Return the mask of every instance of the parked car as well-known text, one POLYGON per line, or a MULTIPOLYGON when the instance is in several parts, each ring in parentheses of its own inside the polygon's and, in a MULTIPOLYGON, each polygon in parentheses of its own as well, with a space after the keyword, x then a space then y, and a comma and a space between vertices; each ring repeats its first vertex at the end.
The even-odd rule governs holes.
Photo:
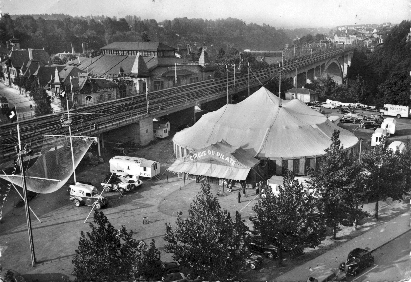
POLYGON ((340 270, 346 273, 347 276, 355 276, 361 272, 363 270, 373 265, 374 261, 374 258, 369 250, 360 248, 356 248, 349 253, 346 262, 341 263, 339 267, 340 270))
POLYGON ((263 262, 263 257, 259 255, 255 254, 251 254, 247 259, 246 257, 246 265, 245 263, 246 268, 249 268, 254 270, 260 267, 262 267, 261 266, 263 262))
POLYGON ((257 253, 263 255, 268 258, 272 259, 276 258, 278 253, 278 249, 273 245, 268 244, 264 244, 264 242, 255 238, 251 238, 251 242, 249 242, 247 246, 250 252, 255 253, 257 253))
POLYGON ((114 173, 110 173, 106 175, 106 176, 101 184, 101 185, 105 191, 117 191, 121 193, 127 191, 127 192, 141 185, 142 181, 138 178, 130 175, 122 176, 117 175, 114 173))
POLYGON ((185 281, 189 281, 185 275, 183 273, 179 272, 174 272, 176 273, 170 273, 164 276, 163 275, 164 279, 163 278, 162 281, 169 282, 185 281))
POLYGON ((336 106, 332 104, 330 104, 324 103, 326 104, 322 104, 322 106, 323 108, 332 109, 336 108, 336 106))
POLYGON ((366 129, 370 129, 368 128, 375 129, 377 128, 381 125, 379 124, 373 120, 362 120, 360 124, 360 127, 366 129))
POLYGON ((343 116, 339 121, 341 123, 352 123, 353 121, 353 119, 352 118, 347 116, 343 116))
POLYGON ((20 274, 13 270, 7 269, 2 270, 0 265, 0 282, 24 282, 26 281, 20 274))
POLYGON ((93 206, 98 209, 108 206, 108 200, 104 197, 98 194, 98 190, 94 186, 87 184, 77 182, 75 185, 70 185, 70 201, 73 201, 76 207, 82 206, 80 205, 93 206))
POLYGON ((342 114, 350 113, 349 112, 349 110, 345 108, 339 108, 339 112, 342 114))

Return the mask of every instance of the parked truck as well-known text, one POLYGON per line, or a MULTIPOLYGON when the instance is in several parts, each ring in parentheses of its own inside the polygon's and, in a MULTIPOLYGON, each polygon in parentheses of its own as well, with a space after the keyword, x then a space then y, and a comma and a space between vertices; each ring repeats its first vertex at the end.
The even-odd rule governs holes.
POLYGON ((391 104, 384 104, 384 108, 380 109, 380 113, 387 116, 391 116, 399 118, 404 117, 404 118, 408 118, 410 115, 410 110, 408 106, 395 105, 391 104))

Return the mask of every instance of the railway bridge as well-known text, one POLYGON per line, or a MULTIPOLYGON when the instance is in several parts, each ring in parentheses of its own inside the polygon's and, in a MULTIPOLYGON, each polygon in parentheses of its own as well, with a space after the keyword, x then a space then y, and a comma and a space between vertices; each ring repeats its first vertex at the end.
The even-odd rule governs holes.
MULTIPOLYGON (((346 75, 354 50, 350 48, 343 49, 332 49, 290 59, 284 61, 283 66, 274 65, 255 71, 250 75, 244 74, 226 78, 209 80, 156 91, 141 95, 123 98, 94 105, 77 108, 71 118, 71 127, 73 135, 94 136, 99 138, 98 146, 104 146, 104 136, 113 131, 124 140, 132 141, 144 145, 154 139, 153 128, 153 119, 178 112, 184 115, 191 113, 194 118, 195 106, 226 97, 248 89, 257 87, 273 79, 278 79, 279 75, 284 78, 292 78, 295 87, 302 87, 307 81, 330 75, 337 83, 341 83, 346 75), (80 113, 89 113, 84 116, 80 113)), ((62 112, 20 121, 20 129, 21 139, 24 144, 30 144, 34 151, 39 150, 43 143, 43 136, 47 134, 68 134, 68 127, 63 127, 60 120, 62 112)), ((14 159, 16 154, 15 149, 18 140, 16 124, 0 125, 0 164, 14 159)))

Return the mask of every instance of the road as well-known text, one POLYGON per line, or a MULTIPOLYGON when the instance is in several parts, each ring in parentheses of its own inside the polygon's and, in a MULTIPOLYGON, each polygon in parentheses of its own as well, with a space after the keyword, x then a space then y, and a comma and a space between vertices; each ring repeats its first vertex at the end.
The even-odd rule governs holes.
POLYGON ((0 96, 6 97, 9 103, 9 107, 12 108, 12 107, 16 107, 19 117, 19 119, 26 118, 33 116, 34 116, 34 110, 30 109, 30 105, 34 106, 34 102, 30 100, 28 95, 24 94, 20 94, 19 91, 13 88, 6 86, 2 83, 0 83, 0 96))
POLYGON ((403 235, 384 246, 380 249, 373 253, 375 260, 374 266, 358 276, 347 280, 348 281, 353 281, 357 282, 366 281, 410 281, 411 277, 411 230, 403 235))

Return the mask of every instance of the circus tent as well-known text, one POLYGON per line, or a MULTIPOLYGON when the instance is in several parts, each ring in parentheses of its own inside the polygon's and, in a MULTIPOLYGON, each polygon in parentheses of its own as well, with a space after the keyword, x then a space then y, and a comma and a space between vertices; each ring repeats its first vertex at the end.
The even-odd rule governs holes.
POLYGON ((188 155, 191 151, 199 150, 223 140, 232 146, 241 148, 251 155, 260 160, 265 160, 271 168, 279 175, 284 168, 292 169, 296 175, 303 175, 308 167, 315 167, 319 157, 325 154, 325 150, 330 146, 333 130, 339 130, 341 143, 345 149, 353 150, 357 148, 358 139, 355 135, 331 122, 322 114, 313 110, 297 99, 289 100, 282 100, 263 87, 238 104, 228 104, 216 111, 205 114, 200 120, 191 127, 176 133, 173 139, 175 156, 179 158, 188 155))

